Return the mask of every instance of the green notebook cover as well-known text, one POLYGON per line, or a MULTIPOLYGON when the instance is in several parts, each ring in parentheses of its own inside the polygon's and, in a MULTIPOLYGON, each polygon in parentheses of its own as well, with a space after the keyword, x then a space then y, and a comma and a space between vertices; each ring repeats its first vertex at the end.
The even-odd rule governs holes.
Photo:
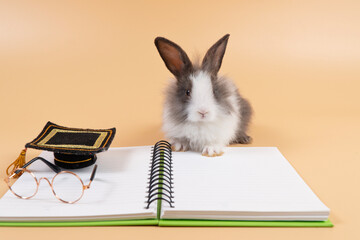
POLYGON ((51 222, 39 222, 35 221, 23 222, 0 222, 0 226, 5 227, 72 227, 95 226, 150 226, 173 227, 334 227, 330 220, 324 221, 233 221, 211 220, 190 220, 150 219, 146 220, 122 220, 100 221, 85 221, 51 222))

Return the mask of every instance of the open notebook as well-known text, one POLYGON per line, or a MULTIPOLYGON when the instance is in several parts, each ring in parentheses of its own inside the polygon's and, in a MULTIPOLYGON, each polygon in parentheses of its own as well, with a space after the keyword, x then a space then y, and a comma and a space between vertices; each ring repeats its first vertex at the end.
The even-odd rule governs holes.
MULTIPOLYGON (((17 198, 9 190, 0 200, 0 226, 82 226, 105 225, 149 225, 172 226, 311 226, 328 227, 333 226, 328 219, 329 210, 310 189, 276 147, 228 147, 223 156, 212 158, 204 157, 194 152, 173 152, 162 143, 155 148, 151 146, 137 147, 111 148, 106 152, 98 154, 98 170, 90 189, 85 192, 83 197, 77 204, 63 204, 53 196, 50 188, 45 181, 41 182, 38 194, 31 199, 25 200, 17 198)), ((55 175, 41 162, 36 162, 28 168, 39 177, 44 176, 50 178, 55 175)), ((92 166, 75 171, 87 184, 92 166)), ((26 189, 28 183, 20 177, 15 183, 26 189)), ((53 162, 53 155, 49 152, 42 152, 41 156, 53 162)))

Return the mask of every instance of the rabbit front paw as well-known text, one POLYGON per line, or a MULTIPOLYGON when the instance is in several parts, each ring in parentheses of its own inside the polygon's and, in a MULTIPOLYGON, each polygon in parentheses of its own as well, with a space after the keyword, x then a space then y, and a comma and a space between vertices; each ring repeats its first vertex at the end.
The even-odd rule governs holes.
POLYGON ((188 150, 189 149, 188 145, 180 142, 174 141, 171 142, 172 147, 171 147, 173 151, 184 152, 188 150))
POLYGON ((202 151, 202 155, 205 156, 210 157, 214 157, 223 155, 224 151, 223 152, 223 147, 219 146, 205 146, 202 151))

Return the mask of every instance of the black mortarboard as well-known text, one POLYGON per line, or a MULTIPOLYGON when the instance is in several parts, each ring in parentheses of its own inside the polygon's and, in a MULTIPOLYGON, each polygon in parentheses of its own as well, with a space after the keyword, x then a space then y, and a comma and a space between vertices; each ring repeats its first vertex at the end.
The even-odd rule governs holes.
MULTIPOLYGON (((31 148, 55 152, 54 153, 55 164, 61 167, 69 169, 83 168, 94 164, 96 160, 96 153, 106 151, 109 147, 115 135, 116 130, 115 128, 107 129, 86 129, 63 127, 50 122, 48 122, 43 129, 37 138, 25 145, 26 148, 31 148)), ((22 161, 25 164, 25 155, 26 149, 25 149, 17 160, 12 164, 23 166, 18 162, 22 161), (20 158, 24 159, 19 160, 20 158)))

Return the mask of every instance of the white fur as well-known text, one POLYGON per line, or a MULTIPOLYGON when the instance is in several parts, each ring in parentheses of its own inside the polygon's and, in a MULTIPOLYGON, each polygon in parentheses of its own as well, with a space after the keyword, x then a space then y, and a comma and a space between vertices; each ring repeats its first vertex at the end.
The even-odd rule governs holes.
POLYGON ((190 78, 191 82, 192 82, 191 99, 190 103, 187 109, 188 117, 189 122, 210 122, 215 120, 219 110, 213 94, 213 90, 210 76, 206 72, 201 71, 195 75, 191 75, 190 78))
POLYGON ((237 88, 228 80, 224 79, 223 81, 228 81, 229 88, 234 89, 233 95, 229 96, 229 100, 234 107, 234 112, 229 114, 218 104, 214 96, 210 76, 204 72, 199 72, 198 74, 190 77, 192 84, 192 89, 190 102, 187 110, 188 112, 188 119, 180 124, 173 122, 170 112, 171 104, 169 103, 165 103, 163 116, 163 130, 166 136, 174 146, 175 150, 186 150, 190 149, 196 151, 200 151, 204 154, 211 155, 220 155, 224 147, 230 143, 235 138, 237 129, 239 125, 240 117, 239 108, 236 95, 237 88), (198 111, 203 111, 207 112, 204 118, 198 111), (186 138, 186 142, 182 140, 186 138))

